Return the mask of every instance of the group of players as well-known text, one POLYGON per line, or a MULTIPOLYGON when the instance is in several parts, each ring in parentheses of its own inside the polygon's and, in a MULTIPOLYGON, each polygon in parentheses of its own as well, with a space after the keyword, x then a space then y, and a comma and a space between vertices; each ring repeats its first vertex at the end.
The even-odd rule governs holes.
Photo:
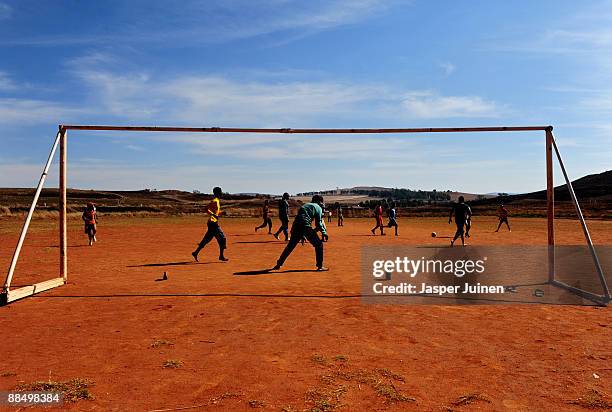
MULTIPOLYGON (((266 227, 269 233, 279 240, 279 235, 283 233, 285 242, 288 242, 272 270, 279 270, 283 265, 298 243, 308 241, 315 248, 316 264, 316 271, 325 271, 329 270, 323 265, 323 242, 327 242, 329 238, 324 220, 325 214, 331 222, 331 211, 325 209, 324 198, 320 195, 313 195, 311 202, 301 205, 289 232, 290 195, 285 192, 278 202, 279 218, 281 225, 276 232, 272 233, 272 223, 269 200, 265 199, 262 211, 263 223, 255 228, 255 232, 266 227), (321 238, 317 233, 321 231, 321 238)), ((227 248, 227 241, 224 233, 219 224, 219 219, 222 214, 221 205, 221 200, 223 193, 221 187, 214 187, 213 192, 213 198, 207 206, 206 211, 209 216, 207 223, 207 230, 197 247, 191 254, 197 262, 200 251, 214 238, 219 246, 219 261, 228 261, 224 253, 227 248)), ((451 241, 451 247, 460 238, 465 247, 465 239, 470 237, 472 211, 463 196, 459 196, 457 203, 453 204, 450 213, 448 223, 452 224, 453 216, 457 227, 455 234, 451 241)), ((376 221, 376 225, 371 231, 374 236, 378 228, 383 236, 385 227, 395 229, 395 236, 398 236, 397 207, 397 202, 391 202, 388 209, 388 223, 384 226, 383 217, 383 202, 379 200, 374 209, 374 217, 376 221)), ((93 203, 88 203, 83 212, 82 216, 85 226, 85 232, 88 236, 90 246, 97 241, 96 234, 98 221, 96 208, 93 203)), ((495 232, 499 231, 501 225, 505 223, 509 231, 508 212, 504 205, 500 205, 498 212, 499 223, 495 232)), ((341 205, 336 205, 338 226, 343 226, 344 219, 341 205)))

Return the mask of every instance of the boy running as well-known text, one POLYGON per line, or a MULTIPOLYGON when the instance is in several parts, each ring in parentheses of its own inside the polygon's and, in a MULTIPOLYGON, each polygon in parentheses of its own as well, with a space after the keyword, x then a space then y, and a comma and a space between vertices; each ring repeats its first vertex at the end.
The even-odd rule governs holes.
POLYGON ((269 200, 267 198, 264 202, 264 205, 262 209, 262 213, 263 221, 261 225, 254 228, 257 233, 258 229, 264 228, 268 225, 268 234, 272 234, 271 229, 272 231, 272 220, 270 216, 269 200))
POLYGON ((90 202, 86 206, 83 212, 82 217, 84 224, 84 231, 88 236, 89 242, 89 246, 93 246, 93 243, 97 241, 96 236, 98 219, 97 218, 97 213, 96 209, 95 204, 90 202))
POLYGON ((384 234, 383 213, 382 203, 383 202, 379 201, 376 206, 374 210, 374 216, 376 221, 376 225, 371 231, 373 235, 377 234, 375 232, 377 228, 380 228, 380 235, 386 235, 384 234))
POLYGON ((214 197, 208 205, 206 210, 209 216, 207 224, 207 231, 196 249, 192 254, 195 260, 198 261, 198 255, 202 248, 203 248, 214 238, 216 239, 219 246, 219 261, 229 261, 224 255, 224 251, 226 248, 226 238, 219 225, 219 218, 222 213, 220 206, 220 199, 222 195, 222 189, 216 186, 213 190, 214 197))
POLYGON ((324 204, 322 195, 314 195, 311 202, 305 204, 300 208, 291 228, 291 237, 275 266, 272 270, 279 270, 299 242, 305 237, 315 248, 317 271, 327 271, 328 269, 323 266, 323 242, 328 240, 328 237, 323 219, 323 210, 324 204), (317 234, 320 230, 323 240, 321 240, 317 234), (313 220, 315 224, 315 228, 311 227, 313 220))
POLYGON ((501 204, 498 210, 498 214, 499 222, 498 226, 495 232, 498 232, 503 222, 504 223, 505 223, 508 228, 508 229, 511 233, 511 229, 508 220, 508 210, 503 206, 505 205, 501 204))
POLYGON ((451 242, 451 247, 454 246, 454 242, 461 236, 462 245, 465 246, 464 233, 464 227, 469 218, 471 220, 471 210, 468 205, 464 203, 465 201, 463 196, 459 196, 458 203, 454 204, 451 210, 449 217, 448 223, 451 224, 453 215, 454 213, 457 230, 453 239, 451 242))
POLYGON ((279 240, 279 235, 282 231, 287 242, 289 239, 288 227, 289 223, 289 205, 288 201, 290 197, 286 191, 281 198, 278 203, 279 214, 279 218, 281 222, 281 225, 274 235, 275 238, 279 240))
POLYGON ((393 202, 389 211, 389 216, 388 214, 389 221, 387 225, 387 227, 394 227, 395 231, 395 236, 398 236, 398 224, 396 219, 397 217, 397 210, 396 212, 397 203, 393 202))

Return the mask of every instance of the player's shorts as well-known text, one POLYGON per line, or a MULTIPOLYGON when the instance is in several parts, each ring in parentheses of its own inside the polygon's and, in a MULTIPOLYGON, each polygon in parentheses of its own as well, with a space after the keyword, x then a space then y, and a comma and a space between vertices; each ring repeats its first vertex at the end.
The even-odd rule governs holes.
POLYGON ((84 233, 89 234, 91 230, 95 235, 96 231, 96 224, 89 224, 87 223, 85 224, 84 233))
POLYGON ((506 217, 501 217, 499 218, 500 222, 501 223, 508 223, 508 218, 506 217))
POLYGON ((379 226, 383 226, 383 220, 382 216, 378 216, 376 219, 378 227, 379 226))
POLYGON ((462 220, 457 220, 455 221, 457 228, 457 232, 455 233, 462 234, 464 233, 464 226, 466 225, 466 221, 462 220))

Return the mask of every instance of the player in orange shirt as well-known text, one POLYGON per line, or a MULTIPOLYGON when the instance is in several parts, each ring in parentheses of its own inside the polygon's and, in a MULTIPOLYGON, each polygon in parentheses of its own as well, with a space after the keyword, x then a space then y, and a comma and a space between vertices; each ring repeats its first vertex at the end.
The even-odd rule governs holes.
POLYGON ((219 260, 226 261, 230 260, 224 256, 224 251, 226 248, 226 238, 222 230, 219 225, 219 218, 222 213, 220 206, 220 199, 222 195, 222 189, 216 186, 213 190, 214 197, 207 207, 207 212, 209 216, 207 224, 207 231, 196 249, 192 254, 195 260, 198 261, 198 255, 202 248, 204 248, 214 237, 217 241, 220 249, 219 260))

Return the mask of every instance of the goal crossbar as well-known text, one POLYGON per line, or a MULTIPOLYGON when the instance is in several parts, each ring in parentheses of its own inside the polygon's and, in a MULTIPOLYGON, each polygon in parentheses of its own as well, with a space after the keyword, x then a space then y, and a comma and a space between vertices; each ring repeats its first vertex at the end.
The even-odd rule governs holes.
POLYGON ((21 232, 0 296, 0 306, 11 302, 67 283, 68 270, 67 249, 67 159, 66 155, 68 130, 95 131, 169 132, 210 133, 274 133, 297 134, 403 134, 438 133, 504 132, 545 131, 546 169, 548 268, 548 283, 571 292, 600 305, 607 305, 612 298, 602 268, 579 203, 566 171, 552 132, 553 126, 507 126, 440 128, 334 128, 330 129, 320 128, 248 128, 144 126, 97 125, 59 125, 59 129, 40 179, 30 208, 21 232), (58 145, 60 149, 59 176, 60 264, 59 277, 46 281, 12 290, 10 286, 23 243, 35 208, 58 145), (557 279, 555 273, 554 198, 553 169, 553 152, 559 162, 570 196, 575 208, 602 287, 602 294, 593 293, 567 284, 557 279))

